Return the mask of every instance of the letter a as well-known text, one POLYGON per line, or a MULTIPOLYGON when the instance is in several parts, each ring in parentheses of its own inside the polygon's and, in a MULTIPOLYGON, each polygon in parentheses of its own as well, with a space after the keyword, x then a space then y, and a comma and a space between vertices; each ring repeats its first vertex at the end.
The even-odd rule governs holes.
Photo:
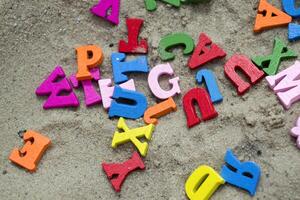
POLYGON ((225 179, 225 181, 237 187, 239 187, 246 190, 253 196, 255 195, 256 190, 260 177, 260 168, 256 163, 252 162, 245 162, 241 163, 234 155, 230 149, 228 149, 225 156, 225 161, 227 165, 223 165, 221 172, 221 176, 225 179))
POLYGON ((99 3, 91 8, 90 11, 91 12, 95 15, 101 17, 114 24, 119 24, 119 14, 120 4, 120 0, 100 0, 99 3), (111 7, 111 11, 109 16, 108 17, 108 12, 111 7))
POLYGON ((275 27, 286 25, 292 21, 292 19, 291 17, 280 10, 276 8, 270 4, 265 0, 260 0, 254 28, 254 32, 259 32, 263 30, 268 29, 275 27))
POLYGON ((225 183, 224 179, 213 169, 210 167, 205 165, 201 165, 203 166, 198 167, 190 176, 186 182, 185 185, 185 190, 187 195, 190 200, 208 200, 217 189, 220 185, 225 183))
POLYGON ((155 127, 152 123, 146 126, 132 129, 129 129, 125 122, 124 118, 120 118, 118 122, 117 128, 123 131, 124 132, 120 132, 116 131, 113 138, 112 143, 112 148, 116 148, 118 145, 126 143, 130 141, 134 144, 142 156, 146 156, 148 149, 148 143, 146 142, 142 142, 137 138, 142 138, 143 136, 146 140, 150 140, 152 136, 152 132, 153 132, 155 127))
POLYGON ((188 62, 188 65, 190 69, 195 69, 215 59, 224 57, 226 56, 226 52, 217 45, 211 41, 211 40, 206 34, 202 33, 201 33, 199 37, 199 40, 197 46, 194 51, 191 57, 188 62))
POLYGON ((269 85, 277 95, 280 101, 286 109, 290 108, 292 104, 300 100, 300 62, 296 60, 295 64, 288 68, 273 76, 267 76, 266 79, 269 85))

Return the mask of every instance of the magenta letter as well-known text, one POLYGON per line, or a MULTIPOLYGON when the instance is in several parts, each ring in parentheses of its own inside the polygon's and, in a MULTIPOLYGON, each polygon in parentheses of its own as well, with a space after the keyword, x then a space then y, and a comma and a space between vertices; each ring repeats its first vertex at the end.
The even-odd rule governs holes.
POLYGON ((74 92, 73 94, 72 88, 69 83, 62 68, 63 67, 57 66, 54 70, 47 78, 36 90, 36 95, 41 96, 49 96, 43 106, 44 109, 56 108, 69 107, 76 107, 80 104, 75 94, 74 92), (61 95, 59 94, 63 92, 67 92, 70 94, 66 95, 61 95), (57 80, 60 78, 62 80, 57 80))
POLYGON ((92 7, 90 10, 92 13, 109 21, 113 23, 114 24, 119 24, 119 16, 120 0, 100 0, 98 4, 92 7), (108 17, 108 12, 111 7, 111 11, 109 16, 108 17))

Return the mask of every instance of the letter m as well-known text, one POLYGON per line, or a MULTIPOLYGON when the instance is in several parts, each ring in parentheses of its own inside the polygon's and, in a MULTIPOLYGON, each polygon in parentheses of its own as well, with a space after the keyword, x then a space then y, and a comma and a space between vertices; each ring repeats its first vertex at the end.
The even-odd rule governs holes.
POLYGON ((290 108, 292 104, 300 100, 300 62, 296 60, 295 64, 277 74, 278 75, 271 76, 267 76, 266 79, 270 87, 277 95, 279 99, 285 108, 288 109, 290 108))

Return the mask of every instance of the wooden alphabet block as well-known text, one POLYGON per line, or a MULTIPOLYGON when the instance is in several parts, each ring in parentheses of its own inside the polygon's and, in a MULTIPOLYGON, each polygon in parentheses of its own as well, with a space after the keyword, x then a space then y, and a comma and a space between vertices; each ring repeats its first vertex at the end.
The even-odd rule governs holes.
POLYGON ((102 163, 102 167, 104 172, 105 172, 113 187, 116 192, 120 192, 121 188, 122 185, 128 175, 132 172, 138 169, 143 170, 145 169, 145 165, 144 165, 143 161, 137 152, 132 153, 132 157, 128 160, 122 163, 102 163))
POLYGON ((42 156, 51 143, 51 140, 37 132, 31 130, 27 130, 23 135, 24 145, 20 150, 17 148, 13 149, 13 150, 9 157, 9 160, 14 163, 19 165, 24 168, 25 168, 31 172, 35 172, 37 168, 37 166, 42 156))
POLYGON ((226 56, 226 52, 221 48, 217 45, 211 41, 211 40, 206 34, 202 33, 201 33, 199 37, 199 40, 197 45, 191 57, 188 62, 188 65, 190 69, 195 69, 206 64, 207 63, 215 59, 224 57, 226 56))
POLYGON ((57 66, 53 71, 41 85, 35 91, 36 95, 41 96, 49 96, 47 100, 45 102, 43 106, 44 109, 58 108, 69 107, 75 107, 79 106, 79 102, 75 94, 72 90, 72 88, 68 81, 62 68, 63 67, 57 66), (66 92, 69 94, 65 95, 61 95, 62 92, 66 92))
POLYGON ((164 61, 171 60, 175 58, 175 55, 171 52, 169 52, 169 49, 179 46, 184 46, 183 54, 186 55, 187 55, 193 52, 194 48, 194 42, 192 38, 188 35, 185 33, 173 33, 165 36, 160 40, 159 45, 159 54, 160 58, 164 61))
POLYGON ((297 9, 296 6, 296 0, 282 0, 282 3, 284 11, 288 14, 294 18, 299 18, 300 16, 300 10, 299 6, 297 9))
POLYGON ((273 76, 267 76, 266 79, 270 87, 276 94, 285 109, 289 109, 292 105, 294 103, 300 100, 300 79, 299 81, 300 73, 300 62, 296 60, 295 64, 288 68, 273 76))
POLYGON ((157 98, 162 99, 166 99, 173 96, 177 94, 180 94, 181 92, 179 84, 179 77, 176 77, 169 80, 170 86, 171 84, 171 89, 167 91, 161 88, 159 82, 159 78, 163 75, 167 75, 171 76, 174 75, 174 72, 170 64, 168 63, 166 64, 161 64, 154 67, 150 72, 148 76, 148 84, 151 91, 157 98))
POLYGON ((220 91, 214 74, 211 70, 203 69, 204 70, 199 70, 196 75, 196 79, 198 83, 198 84, 202 84, 204 82, 208 91, 212 102, 215 103, 221 102, 223 99, 223 97, 220 91))
POLYGON ((229 148, 226 153, 225 158, 226 165, 223 165, 221 172, 221 175, 226 182, 235 186, 246 190, 253 196, 255 195, 257 186, 259 182, 260 178, 261 172, 260 168, 256 163, 248 161, 246 162, 240 162, 232 152, 229 148))
POLYGON ((92 83, 92 80, 98 81, 100 78, 100 72, 99 68, 92 68, 90 71, 91 74, 93 79, 91 80, 86 80, 78 81, 75 74, 71 75, 69 78, 74 88, 79 88, 79 83, 81 83, 84 92, 85 98, 85 102, 86 106, 90 106, 98 104, 101 102, 101 97, 97 91, 94 87, 92 83))
POLYGON ((110 22, 114 24, 119 24, 119 16, 120 4, 120 0, 99 0, 99 3, 91 8, 90 11, 92 13, 97 16, 101 17, 110 22), (110 9, 110 13, 109 11, 110 9))
MULTIPOLYGON (((112 86, 112 80, 110 79, 102 79, 98 81, 99 86, 102 99, 102 103, 104 108, 107 109, 109 109, 111 105, 112 99, 113 101, 112 97, 114 92, 114 86, 112 86)), ((135 80, 131 79, 130 80, 119 85, 121 88, 134 91, 136 90, 135 87, 134 81, 135 80)))
POLYGON ((202 115, 202 120, 206 121, 214 118, 218 116, 218 113, 216 112, 212 102, 210 98, 205 89, 201 88, 193 88, 187 92, 183 98, 183 105, 187 120, 187 124, 188 128, 191 128, 201 122, 201 119, 198 117, 196 112, 194 103, 196 102, 198 105, 200 109, 200 111, 202 115))
POLYGON ((238 68, 244 72, 247 77, 249 77, 251 84, 255 84, 259 81, 264 77, 264 72, 260 70, 252 63, 250 59, 243 55, 234 54, 229 60, 228 60, 224 67, 224 72, 225 74, 235 86, 237 88, 237 92, 239 95, 243 95, 249 89, 251 85, 247 82, 246 82, 236 73, 236 69, 238 68))
MULTIPOLYGON (((159 1, 157 0, 144 0, 146 8, 148 11, 152 11, 156 10, 157 6, 156 1, 159 1)), ((179 7, 180 6, 180 2, 182 1, 179 0, 160 0, 175 7, 179 7)))
POLYGON ((203 165, 201 166, 200 166, 190 175, 185 184, 185 190, 187 195, 190 200, 208 200, 218 188, 221 185, 225 183, 225 181, 215 170, 208 166, 204 165, 203 165))
POLYGON ((282 11, 276 8, 267 2, 267 0, 260 0, 258 8, 258 12, 256 18, 254 29, 254 32, 261 32, 262 30, 269 29, 274 27, 283 26, 288 24, 292 21, 292 17, 286 14, 282 11))
POLYGON ((295 41, 300 39, 300 25, 294 23, 290 23, 288 27, 288 40, 291 41, 295 41))
POLYGON ((280 64, 282 60, 298 57, 294 50, 288 48, 279 38, 275 38, 274 43, 274 47, 273 52, 271 55, 265 56, 257 56, 253 58, 252 57, 252 61, 268 75, 275 75, 277 72, 280 64))
POLYGON ((144 20, 135 18, 127 18, 126 21, 128 32, 128 42, 121 40, 119 43, 119 52, 124 53, 135 53, 146 54, 148 51, 148 44, 146 39, 141 39, 139 42, 138 39, 140 30, 143 24, 144 20))
POLYGON ((144 122, 147 124, 155 124, 155 126, 158 122, 158 118, 159 118, 170 113, 170 112, 178 110, 177 109, 177 107, 173 99, 174 98, 168 98, 168 99, 147 109, 144 114, 144 122))
POLYGON ((98 66, 99 65, 101 65, 104 59, 103 53, 101 48, 96 46, 97 45, 86 45, 88 46, 83 46, 76 48, 77 56, 78 70, 76 76, 77 80, 81 81, 82 80, 91 80, 92 78, 92 76, 89 70, 98 66))
POLYGON ((155 127, 153 124, 149 124, 149 125, 137 128, 131 129, 129 129, 125 122, 124 118, 121 117, 118 122, 117 129, 124 131, 122 132, 116 131, 113 138, 112 143, 112 148, 116 148, 120 145, 131 141, 135 146, 138 150, 140 154, 144 157, 146 156, 148 149, 148 144, 145 140, 145 142, 141 142, 138 138, 144 138, 147 140, 151 140, 152 134, 153 130, 154 132, 155 127))
POLYGON ((291 130, 291 135, 296 138, 296 143, 298 148, 300 149, 300 117, 299 117, 296 123, 295 128, 294 126, 291 130))
POLYGON ((144 94, 140 93, 136 91, 133 91, 121 88, 121 87, 116 85, 114 91, 113 96, 113 100, 110 107, 109 112, 109 117, 123 117, 131 119, 137 119, 143 116, 144 113, 147 107, 147 100, 144 94), (128 101, 128 103, 123 101, 128 101))
POLYGON ((129 80, 126 74, 127 73, 137 72, 142 73, 147 73, 149 72, 149 68, 147 58, 146 56, 140 56, 136 59, 135 60, 125 61, 126 57, 127 56, 123 53, 112 53, 111 58, 113 70, 113 74, 114 82, 117 84, 122 83, 129 80))

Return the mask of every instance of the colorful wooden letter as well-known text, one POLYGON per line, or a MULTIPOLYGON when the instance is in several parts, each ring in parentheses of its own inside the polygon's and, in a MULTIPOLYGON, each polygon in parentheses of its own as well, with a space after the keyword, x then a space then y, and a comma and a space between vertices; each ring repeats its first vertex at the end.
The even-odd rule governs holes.
POLYGON ((196 79, 198 83, 199 84, 203 84, 201 83, 205 82, 206 87, 208 91, 212 102, 215 103, 221 102, 223 99, 223 97, 219 90, 217 82, 214 74, 211 70, 204 69, 199 71, 198 71, 196 75, 196 79))
MULTIPOLYGON (((99 86, 102 99, 102 103, 104 108, 107 109, 111 106, 112 98, 114 90, 114 88, 116 87, 112 86, 112 80, 110 79, 102 79, 98 81, 99 86)), ((136 90, 135 87, 134 81, 135 80, 131 79, 130 80, 119 85, 121 88, 134 91, 136 90)))
POLYGON ((181 3, 188 4, 192 4, 203 3, 207 3, 211 1, 212 0, 181 0, 181 3))
POLYGON ((114 90, 113 97, 114 100, 112 102, 109 111, 109 117, 123 117, 132 119, 136 119, 142 116, 143 116, 144 113, 147 107, 147 100, 145 96, 141 93, 134 91, 123 89, 119 86, 116 85, 114 90), (130 101, 128 103, 120 102, 120 101, 124 100, 130 101))
POLYGON ((83 46, 76 48, 77 56, 78 70, 76 76, 77 80, 88 80, 92 79, 92 76, 89 70, 98 66, 99 65, 101 65, 104 59, 103 52, 102 54, 102 49, 98 47, 95 45, 86 45, 88 46, 83 46))
POLYGON ((296 3, 295 1, 297 0, 282 0, 282 3, 284 11, 294 18, 299 18, 300 16, 300 8, 296 8, 296 3))
MULTIPOLYGON (((85 97, 85 102, 86 106, 91 106, 97 104, 101 102, 101 97, 95 89, 92 83, 92 80, 86 80, 78 81, 75 74, 73 74, 69 78, 74 88, 79 88, 79 84, 80 82, 82 86, 84 91, 85 97)), ((92 68, 90 71, 90 72, 92 76, 93 80, 98 81, 100 78, 100 73, 99 68, 92 68)))
POLYGON ((170 113, 170 112, 178 110, 177 109, 177 107, 172 97, 168 99, 147 109, 144 114, 144 122, 147 124, 155 124, 155 126, 158 122, 158 119, 156 118, 159 118, 170 113))
MULTIPOLYGON (((146 8, 148 11, 152 11, 156 10, 157 7, 156 2, 158 0, 144 0, 146 8)), ((160 0, 162 1, 176 7, 179 7, 180 5, 180 0, 160 0)))
POLYGON ((291 134, 294 138, 295 136, 297 141, 296 142, 298 148, 300 149, 300 117, 299 117, 296 123, 296 126, 295 127, 291 129, 291 134))
POLYGON ((286 59, 293 58, 297 57, 297 54, 292 50, 287 47, 279 38, 275 38, 274 43, 274 47, 273 52, 271 55, 265 56, 259 56, 252 58, 252 61, 268 75, 275 75, 277 72, 280 64, 282 60, 286 59))
POLYGON ((291 17, 280 10, 276 8, 267 2, 267 0, 260 0, 254 28, 254 32, 259 32, 263 30, 268 29, 275 27, 286 25, 292 21, 292 19, 291 17))
POLYGON ((290 23, 288 27, 288 37, 289 41, 295 41, 300 39, 300 25, 294 23, 290 23))
POLYGON ((130 18, 132 19, 126 19, 126 21, 128 32, 128 42, 126 42, 123 40, 122 39, 119 43, 119 52, 126 53, 137 53, 146 54, 148 51, 148 44, 146 39, 141 39, 139 42, 138 39, 139 33, 142 25, 143 25, 144 20, 135 18, 130 18))
POLYGON ((57 66, 54 70, 40 86, 35 91, 36 95, 41 96, 49 96, 47 100, 45 102, 43 106, 44 109, 56 108, 69 107, 75 107, 79 106, 79 102, 75 94, 72 90, 72 88, 68 81, 62 68, 63 67, 57 66), (66 95, 59 95, 63 92, 67 92, 70 94, 66 95))
POLYGON ((145 73, 149 72, 148 62, 147 61, 147 57, 145 56, 139 56, 137 59, 129 61, 125 61, 126 57, 127 56, 123 53, 112 53, 111 57, 113 70, 114 82, 117 84, 124 82, 128 80, 128 77, 124 74, 126 73, 137 72, 141 72, 145 73))
POLYGON ((153 124, 149 124, 149 125, 137 128, 131 129, 129 129, 125 122, 124 118, 121 117, 118 122, 117 127, 120 130, 124 132, 120 132, 116 131, 114 134, 112 142, 112 148, 116 148, 120 145, 126 143, 130 141, 134 144, 142 156, 146 156, 148 149, 148 144, 145 140, 145 142, 141 142, 138 138, 144 138, 149 141, 150 140, 151 140, 153 130, 154 132, 155 127, 153 124))
POLYGON ((161 59, 165 61, 174 59, 175 57, 175 55, 171 52, 168 50, 177 46, 184 46, 184 49, 183 54, 186 55, 192 53, 192 52, 194 48, 194 42, 192 38, 188 35, 185 33, 175 33, 173 34, 169 34, 164 37, 160 40, 159 47, 159 54, 161 59))
POLYGON ((266 79, 270 87, 277 95, 280 101, 286 109, 290 108, 292 104, 300 100, 300 79, 299 81, 300 73, 300 62, 296 60, 295 64, 288 68, 273 76, 267 76, 266 79))
POLYGON ((120 0, 99 0, 99 3, 91 8, 90 11, 92 13, 97 16, 101 17, 110 22, 114 24, 119 24, 119 16, 120 4, 120 0), (110 13, 109 15, 109 11, 111 9, 110 13))
POLYGON ((13 150, 9 157, 9 160, 25 168, 31 172, 35 172, 39 161, 46 150, 51 143, 51 141, 46 137, 34 131, 30 130, 29 130, 24 133, 23 138, 25 144, 24 145, 20 151, 18 148, 13 149, 13 150))
POLYGON ((255 195, 256 190, 260 177, 261 172, 260 168, 256 163, 252 162, 245 162, 241 163, 235 156, 229 148, 226 153, 225 158, 226 165, 223 165, 221 172, 221 176, 225 179, 225 181, 235 186, 246 190, 253 196, 255 195))
POLYGON ((224 50, 214 43, 213 44, 211 40, 206 34, 202 33, 201 33, 199 37, 199 40, 197 45, 193 53, 188 62, 188 67, 189 65, 190 69, 195 69, 215 59, 224 57, 226 56, 226 52, 224 50))
POLYGON ((218 188, 220 185, 225 183, 224 179, 213 169, 211 167, 204 165, 202 165, 197 168, 190 176, 187 180, 185 184, 185 190, 187 195, 190 200, 208 200, 212 195, 218 188))
POLYGON ((171 76, 174 75, 174 72, 170 64, 168 63, 166 64, 161 64, 154 67, 150 72, 148 76, 148 84, 151 90, 151 91, 157 98, 162 99, 166 99, 173 96, 177 94, 180 94, 181 92, 179 85, 179 77, 175 77, 175 78, 169 80, 170 85, 172 85, 172 87, 171 89, 167 91, 162 89, 159 84, 159 77, 166 74, 171 76))
POLYGON ((132 157, 128 160, 122 163, 102 163, 102 167, 113 187, 116 192, 120 192, 122 184, 125 180, 127 176, 130 173, 138 169, 143 170, 145 169, 145 165, 144 165, 143 161, 137 152, 132 153, 132 157))
POLYGON ((198 105, 200 109, 200 111, 202 115, 202 120, 206 121, 214 118, 218 116, 218 114, 215 110, 210 98, 205 89, 201 88, 194 88, 187 92, 183 98, 183 105, 187 120, 187 126, 190 128, 200 123, 201 119, 198 117, 196 112, 194 103, 196 102, 198 105))
POLYGON ((229 60, 228 60, 224 67, 224 72, 225 74, 235 86, 237 88, 237 92, 239 95, 243 95, 249 89, 251 85, 247 82, 246 82, 236 73, 236 69, 238 68, 244 72, 247 77, 249 77, 251 84, 255 84, 263 78, 264 74, 264 72, 260 70, 253 64, 249 58, 243 55, 234 54, 229 60))

